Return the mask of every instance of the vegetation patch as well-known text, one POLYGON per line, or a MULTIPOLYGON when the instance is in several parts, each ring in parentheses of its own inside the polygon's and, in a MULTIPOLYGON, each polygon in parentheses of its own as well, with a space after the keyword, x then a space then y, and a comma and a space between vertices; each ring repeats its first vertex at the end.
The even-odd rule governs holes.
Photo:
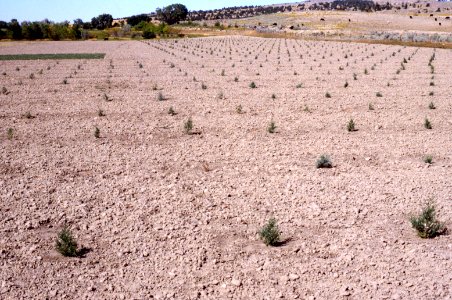
POLYGON ((19 60, 57 60, 80 59, 104 59, 106 53, 63 53, 59 54, 18 54, 4 55, 0 55, 0 61, 19 60))

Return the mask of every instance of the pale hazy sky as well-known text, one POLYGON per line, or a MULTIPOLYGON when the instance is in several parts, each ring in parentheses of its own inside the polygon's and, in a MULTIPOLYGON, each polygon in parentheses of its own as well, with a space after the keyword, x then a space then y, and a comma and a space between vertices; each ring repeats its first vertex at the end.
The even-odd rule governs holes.
POLYGON ((46 18, 56 22, 67 20, 71 22, 76 18, 80 18, 86 22, 91 20, 91 18, 103 13, 111 14, 115 18, 125 17, 137 14, 153 12, 158 7, 163 7, 175 3, 182 3, 190 10, 204 10, 234 6, 255 5, 263 5, 287 2, 291 1, 265 0, 231 0, 227 1, 207 0, 193 0, 189 1, 183 0, 175 0, 171 1, 159 0, 155 1, 147 0, 78 0, 74 1, 54 0, 0 0, 0 20, 9 21, 13 18, 19 19, 19 22, 26 20, 31 21, 39 21, 46 18))

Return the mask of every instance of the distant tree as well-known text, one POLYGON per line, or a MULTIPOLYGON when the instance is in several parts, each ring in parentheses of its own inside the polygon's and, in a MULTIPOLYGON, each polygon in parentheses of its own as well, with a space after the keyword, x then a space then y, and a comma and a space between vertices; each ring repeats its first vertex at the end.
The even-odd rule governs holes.
POLYGON ((173 4, 168 6, 167 6, 162 9, 158 8, 156 11, 158 19, 170 25, 174 24, 180 21, 185 20, 188 14, 188 11, 184 4, 173 4))
POLYGON ((43 39, 43 33, 39 22, 31 22, 25 21, 21 23, 22 31, 22 38, 29 40, 43 39))
POLYGON ((8 26, 12 34, 12 39, 17 40, 23 39, 22 38, 22 29, 17 19, 12 19, 8 26))
POLYGON ((73 22, 73 25, 78 25, 76 26, 82 27, 84 23, 82 19, 78 18, 79 19, 75 19, 73 22))
POLYGON ((108 14, 102 14, 97 17, 93 17, 91 20, 91 26, 92 28, 96 28, 100 30, 104 30, 103 29, 112 27, 113 19, 112 15, 108 14))
POLYGON ((143 21, 146 22, 150 21, 150 18, 148 14, 142 14, 138 15, 134 15, 127 18, 127 24, 128 24, 133 27, 134 26, 135 26, 141 22, 143 21))
POLYGON ((0 39, 3 39, 7 37, 8 29, 8 23, 4 21, 0 21, 0 39))

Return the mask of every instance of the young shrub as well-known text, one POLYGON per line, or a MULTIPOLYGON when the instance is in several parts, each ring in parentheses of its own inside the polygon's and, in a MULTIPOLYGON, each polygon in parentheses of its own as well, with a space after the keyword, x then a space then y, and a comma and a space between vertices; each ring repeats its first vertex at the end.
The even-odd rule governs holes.
POLYGON ((330 157, 326 155, 321 155, 321 156, 316 162, 316 167, 319 168, 332 168, 332 163, 330 157))
POLYGON ((366 75, 368 75, 369 74, 367 68, 365 68, 364 73, 366 75))
POLYGON ((189 118, 184 124, 184 129, 186 134, 191 134, 191 133, 193 129, 193 122, 190 116, 189 118))
POLYGON ((225 99, 225 97, 223 91, 219 91, 217 95, 217 98, 221 100, 225 99))
POLYGON ((8 93, 8 91, 6 87, 2 87, 2 93, 3 95, 7 95, 8 93))
POLYGON ((207 88, 207 87, 203 82, 201 85, 202 90, 206 90, 207 88))
POLYGON ((376 95, 376 97, 383 97, 382 93, 381 92, 377 92, 376 95))
POLYGON ((105 112, 101 109, 99 109, 98 112, 98 116, 101 117, 105 116, 105 112))
POLYGON ((357 77, 357 75, 355 72, 353 75, 353 79, 355 80, 359 79, 357 77))
POLYGON ((255 83, 253 82, 252 81, 249 85, 250 88, 255 89, 257 87, 255 83))
POLYGON ((431 81, 430 84, 430 86, 434 86, 435 85, 433 81, 431 81))
POLYGON ((275 246, 279 243, 280 237, 280 233, 279 229, 277 225, 276 219, 272 218, 268 221, 268 222, 259 232, 260 239, 264 242, 266 246, 275 246))
POLYGON ((374 107, 372 103, 369 103, 368 106, 368 110, 372 111, 373 109, 374 111, 374 107))
POLYGON ((432 91, 430 91, 429 94, 429 96, 434 96, 434 92, 432 91))
POLYGON ((104 93, 103 95, 103 99, 108 102, 112 101, 113 100, 109 98, 107 94, 104 93))
POLYGON ((424 157, 424 162, 430 164, 432 164, 433 160, 433 157, 430 155, 428 155, 424 157))
POLYGON ((276 95, 274 94, 272 94, 271 98, 274 99, 276 99, 276 95))
POLYGON ((173 107, 170 107, 168 111, 168 114, 172 116, 176 115, 177 114, 174 110, 173 107))
POLYGON ((153 91, 154 89, 154 91, 158 89, 158 88, 157 84, 153 84, 152 89, 153 91))
POLYGON ((222 69, 221 74, 221 76, 225 76, 225 71, 226 70, 222 69))
POLYGON ((436 109, 436 107, 433 102, 430 102, 428 108, 431 109, 436 109))
POLYGON ((61 82, 64 84, 68 84, 68 83, 67 79, 65 79, 61 82))
POLYGON ((100 138, 100 129, 97 127, 95 127, 95 129, 94 134, 95 138, 100 138))
POLYGON ((277 126, 276 126, 274 121, 272 120, 269 124, 267 128, 267 131, 270 133, 275 133, 276 131, 277 126))
POLYGON ((353 119, 350 119, 347 125, 347 131, 351 132, 356 131, 355 124, 353 119))
POLYGON ((24 116, 25 118, 29 119, 33 119, 36 117, 32 115, 31 112, 27 112, 24 116))
POLYGON ((425 118, 424 125, 425 128, 428 129, 432 129, 432 125, 430 121, 429 122, 428 118, 425 118))
POLYGON ((236 108, 236 112, 239 114, 242 114, 243 112, 243 110, 242 105, 238 105, 236 108))
POLYGON ((159 92, 157 96, 157 100, 159 101, 163 101, 167 99, 163 96, 162 92, 159 92))
POLYGON ((14 129, 12 128, 8 128, 7 133, 7 137, 10 141, 11 140, 14 138, 14 129))
POLYGON ((55 244, 56 250, 61 254, 66 257, 76 257, 78 254, 77 247, 77 243, 70 230, 66 225, 58 234, 55 244))
POLYGON ((331 98, 331 94, 328 92, 326 92, 325 97, 327 98, 331 98))
POLYGON ((234 79, 234 82, 238 82, 239 80, 238 76, 237 78, 236 76, 234 79))
POLYGON ((34 79, 35 77, 34 73, 31 73, 29 76, 30 79, 34 79))
POLYGON ((296 85, 296 88, 302 88, 302 84, 300 83, 296 85))
POLYGON ((434 203, 428 202, 426 206, 419 215, 410 217, 410 222, 413 228, 416 229, 418 236, 422 238, 433 238, 442 234, 445 233, 446 229, 443 223, 439 222, 436 218, 436 213, 434 203))
POLYGON ((348 81, 346 81, 344 85, 344 88, 347 88, 349 85, 348 81))

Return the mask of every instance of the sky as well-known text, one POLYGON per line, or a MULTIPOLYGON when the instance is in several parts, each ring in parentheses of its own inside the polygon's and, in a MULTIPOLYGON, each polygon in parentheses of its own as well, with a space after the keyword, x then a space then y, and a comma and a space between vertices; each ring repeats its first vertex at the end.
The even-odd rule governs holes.
POLYGON ((67 20, 71 22, 75 19, 80 18, 85 22, 90 21, 92 17, 105 13, 111 14, 115 18, 125 17, 137 14, 154 12, 157 7, 163 7, 175 3, 179 3, 183 4, 190 10, 206 10, 233 6, 264 5, 290 2, 286 0, 230 0, 226 2, 218 0, 174 0, 170 1, 160 0, 155 1, 149 0, 71 0, 67 1, 61 0, 0 0, 0 20, 9 21, 14 18, 20 21, 40 21, 46 18, 52 21, 59 22, 67 20))

